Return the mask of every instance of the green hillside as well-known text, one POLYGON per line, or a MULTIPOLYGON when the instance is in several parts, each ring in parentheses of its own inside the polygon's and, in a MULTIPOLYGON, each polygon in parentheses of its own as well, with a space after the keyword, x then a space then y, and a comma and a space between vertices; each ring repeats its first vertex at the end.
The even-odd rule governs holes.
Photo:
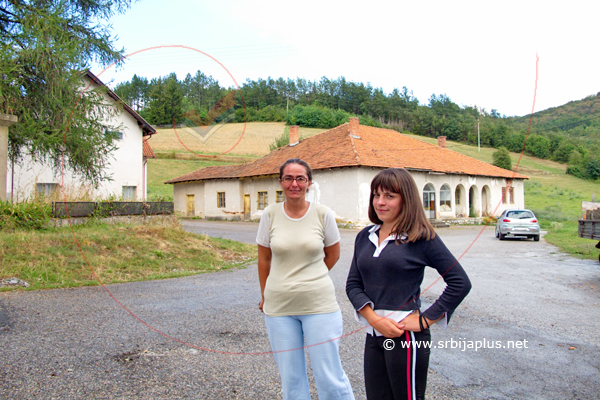
MULTIPOLYGON (((588 138, 596 141, 600 140, 600 92, 599 95, 591 95, 583 99, 569 102, 561 106, 547 109, 533 114, 532 121, 532 133, 543 132, 561 133, 570 137, 575 137, 588 138)), ((511 118, 515 123, 524 125, 529 124, 530 116, 527 115, 522 117, 511 118)))

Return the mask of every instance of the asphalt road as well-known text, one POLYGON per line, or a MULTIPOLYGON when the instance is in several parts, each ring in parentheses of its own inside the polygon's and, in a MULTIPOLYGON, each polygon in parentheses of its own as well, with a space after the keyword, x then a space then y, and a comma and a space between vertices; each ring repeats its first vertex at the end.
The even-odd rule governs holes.
MULTIPOLYGON (((177 279, 86 288, 30 292, 0 292, 0 399, 160 399, 164 398, 207 399, 276 399, 280 397, 278 373, 269 349, 263 318, 257 307, 259 298, 256 266, 177 279)), ((544 241, 514 239, 501 242, 494 238, 493 229, 478 227, 453 227, 438 231, 445 243, 461 261, 473 284, 473 290, 455 313, 448 329, 432 328, 433 345, 427 394, 429 399, 596 399, 600 390, 600 266, 597 261, 579 260, 566 256, 544 241), (485 343, 488 348, 474 348, 485 343)), ((331 273, 344 317, 346 335, 341 342, 342 360, 358 400, 364 398, 362 375, 362 347, 365 333, 355 321, 344 291, 344 284, 352 253, 353 241, 357 231, 343 229, 342 234, 342 257, 331 273)), ((257 224, 187 220, 181 222, 186 230, 253 243, 257 224)), ((433 300, 444 288, 433 270, 426 275, 423 298, 433 300)))

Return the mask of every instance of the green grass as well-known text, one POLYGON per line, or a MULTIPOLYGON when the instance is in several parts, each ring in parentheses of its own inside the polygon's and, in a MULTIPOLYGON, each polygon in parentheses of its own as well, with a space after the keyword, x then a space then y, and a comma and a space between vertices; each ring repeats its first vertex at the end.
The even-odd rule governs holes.
MULTIPOLYGON (((85 225, 55 229, 0 231, 0 278, 17 278, 29 283, 29 290, 99 285, 97 278, 105 284, 178 277, 231 268, 245 264, 256 259, 256 247, 229 240, 212 238, 183 231, 176 219, 166 223, 150 222, 143 225, 113 225, 93 222, 85 225)), ((0 291, 13 290, 13 287, 0 287, 0 291)))
POLYGON ((234 164, 234 162, 220 161, 216 161, 209 159, 186 160, 180 159, 170 159, 159 158, 148 160, 148 170, 147 183, 148 187, 147 195, 149 200, 160 199, 171 201, 173 200, 173 186, 170 184, 164 184, 165 181, 208 166, 217 165, 225 165, 234 164))

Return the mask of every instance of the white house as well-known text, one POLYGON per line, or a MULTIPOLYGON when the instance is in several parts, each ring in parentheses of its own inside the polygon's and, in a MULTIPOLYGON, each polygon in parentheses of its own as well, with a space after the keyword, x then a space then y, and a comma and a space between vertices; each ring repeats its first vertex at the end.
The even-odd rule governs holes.
POLYGON ((284 200, 278 181, 279 166, 290 158, 302 158, 313 168, 313 183, 309 192, 309 200, 329 206, 336 214, 338 221, 362 224, 368 223, 368 206, 371 180, 380 170, 391 167, 405 168, 412 174, 421 193, 424 208, 429 218, 445 220, 499 214, 506 208, 524 208, 524 181, 527 177, 460 154, 445 148, 445 137, 440 137, 437 146, 414 139, 392 130, 359 125, 358 118, 351 118, 350 122, 298 142, 298 127, 290 127, 290 145, 278 149, 256 161, 239 165, 207 167, 167 181, 174 186, 174 202, 175 210, 186 215, 220 219, 258 219, 266 205, 284 200))
MULTIPOLYGON (((102 121, 108 126, 120 126, 116 149, 111 155, 106 172, 113 179, 101 182, 98 187, 93 188, 66 168, 64 174, 59 170, 27 157, 18 163, 13 163, 8 159, 7 186, 7 199, 18 202, 40 194, 47 195, 61 188, 69 195, 76 195, 82 191, 89 193, 95 198, 101 198, 114 197, 126 200, 144 200, 146 196, 147 158, 155 158, 148 142, 151 136, 156 133, 155 129, 130 107, 126 104, 111 90, 106 90, 103 94, 107 102, 114 104, 117 110, 117 116, 110 120, 102 121)), ((83 75, 90 85, 88 91, 105 85, 95 75, 88 71, 83 75)))

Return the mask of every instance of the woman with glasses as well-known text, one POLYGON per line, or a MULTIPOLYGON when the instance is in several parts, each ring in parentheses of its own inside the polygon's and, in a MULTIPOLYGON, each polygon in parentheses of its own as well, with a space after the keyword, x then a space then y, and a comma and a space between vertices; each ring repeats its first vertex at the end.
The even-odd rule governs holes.
POLYGON ((280 167, 279 180, 286 201, 267 207, 262 214, 257 234, 258 252, 258 271, 262 298, 258 308, 263 312, 271 346, 280 374, 284 399, 310 399, 304 347, 308 348, 319 399, 354 399, 349 381, 342 367, 339 355, 339 341, 343 333, 342 316, 336 300, 333 283, 328 274, 340 257, 340 236, 333 212, 327 207, 306 201, 306 194, 312 183, 312 172, 307 163, 299 159, 290 159, 280 167))

